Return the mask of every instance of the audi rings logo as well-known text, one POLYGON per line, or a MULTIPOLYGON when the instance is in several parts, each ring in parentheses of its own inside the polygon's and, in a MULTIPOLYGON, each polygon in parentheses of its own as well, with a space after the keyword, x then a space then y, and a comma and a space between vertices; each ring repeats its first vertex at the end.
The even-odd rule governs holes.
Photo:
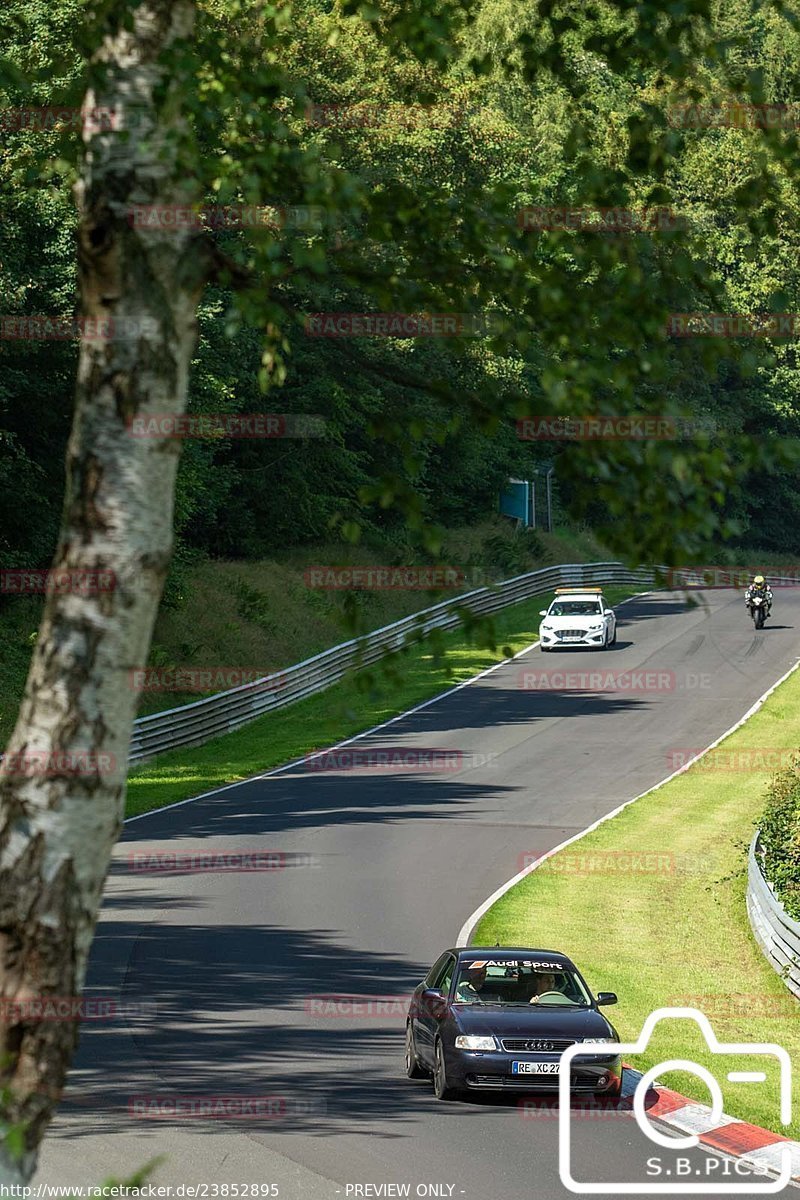
POLYGON ((536 1040, 527 1041, 526 1048, 529 1051, 555 1051, 555 1045, 552 1041, 536 1040))

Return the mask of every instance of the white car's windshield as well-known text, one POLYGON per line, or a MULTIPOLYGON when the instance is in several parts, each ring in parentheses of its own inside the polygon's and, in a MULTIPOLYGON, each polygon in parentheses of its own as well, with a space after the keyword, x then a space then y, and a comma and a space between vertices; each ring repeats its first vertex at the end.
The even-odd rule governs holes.
POLYGON ((602 605, 599 601, 587 600, 566 600, 562 601, 554 601, 547 615, 556 617, 567 616, 585 616, 602 615, 603 611, 602 605))

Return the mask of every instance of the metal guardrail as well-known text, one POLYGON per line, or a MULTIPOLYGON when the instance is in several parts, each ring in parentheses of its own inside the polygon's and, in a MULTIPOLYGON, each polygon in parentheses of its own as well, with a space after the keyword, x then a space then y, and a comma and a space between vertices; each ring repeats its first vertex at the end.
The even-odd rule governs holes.
POLYGON ((787 914, 764 875, 759 859, 760 852, 759 836, 757 832, 750 846, 748 860, 748 880, 746 898, 748 916, 757 942, 769 963, 780 976, 787 988, 800 998, 800 924, 787 914))
POLYGON ((353 640, 340 644, 296 665, 252 682, 170 710, 138 718, 134 723, 129 761, 140 762, 172 749, 196 745, 236 729, 261 716, 325 690, 352 671, 371 665, 435 629, 449 629, 458 625, 463 611, 478 615, 489 615, 520 601, 566 584, 651 584, 655 578, 652 569, 631 570, 616 562, 583 564, 563 564, 534 571, 450 599, 353 640))

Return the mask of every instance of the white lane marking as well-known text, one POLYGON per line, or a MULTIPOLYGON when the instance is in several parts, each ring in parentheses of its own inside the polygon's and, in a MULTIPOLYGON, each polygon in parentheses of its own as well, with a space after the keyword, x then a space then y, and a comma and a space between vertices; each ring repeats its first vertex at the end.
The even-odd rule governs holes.
MULTIPOLYGON (((800 658, 794 666, 764 693, 735 725, 681 768, 652 788, 624 804, 580 833, 562 843, 516 876, 491 896, 469 919, 459 934, 457 945, 467 945, 466 937, 488 908, 518 881, 559 850, 578 840, 637 800, 662 786, 684 771, 738 728, 758 710, 771 693, 800 666, 800 658)), ((456 693, 526 654, 540 644, 536 641, 509 659, 504 659, 473 677, 382 723, 333 745, 317 754, 327 753, 377 732, 456 693)), ((280 774, 315 756, 301 757, 270 771, 222 786, 172 804, 127 818, 124 823, 128 823, 200 800, 249 783, 280 774)), ((774 1170, 781 1166, 776 1156, 784 1143, 777 1142, 746 1155, 743 1159, 774 1170)), ((793 1162, 793 1180, 800 1180, 800 1143, 790 1143, 793 1162)), ((658 593, 651 589, 619 602, 615 607, 658 593)), ((733 1123, 737 1120, 723 1115, 722 1124, 733 1123)), ((639 1073, 626 1068, 625 1076, 634 1076, 639 1073)), ((672 1114, 657 1119, 666 1125, 672 1114)), ((685 1108, 679 1112, 689 1116, 685 1108)))
POLYGON ((161 813, 237 787, 281 774, 297 766, 343 747, 377 732, 440 701, 487 676, 502 666, 527 653, 540 643, 536 642, 519 652, 510 659, 503 660, 473 677, 422 703, 388 720, 322 750, 316 751, 312 754, 301 756, 287 763, 263 773, 225 785, 169 805, 149 810, 145 813, 126 818, 125 824, 157 813, 161 813))
MULTIPOLYGON (((294 759, 287 763, 263 773, 224 785, 174 803, 160 807, 126 818, 125 824, 177 808, 237 787, 281 774, 303 763, 364 738, 390 726, 397 722, 453 695, 528 653, 540 644, 537 640, 510 658, 504 659, 474 676, 419 704, 390 719, 339 742, 330 747, 294 759)), ((619 602, 615 607, 655 594, 652 589, 634 595, 619 602)))
POLYGON ((747 711, 744 716, 703 750, 667 777, 630 800, 624 802, 611 812, 603 816, 579 833, 564 841, 537 859, 502 885, 482 904, 469 917, 460 930, 455 946, 468 946, 470 937, 475 927, 485 914, 505 893, 561 850, 578 841, 607 821, 611 820, 630 805, 659 789, 684 772, 738 729, 753 715, 757 712, 769 696, 800 667, 800 658, 791 668, 770 687, 747 711))

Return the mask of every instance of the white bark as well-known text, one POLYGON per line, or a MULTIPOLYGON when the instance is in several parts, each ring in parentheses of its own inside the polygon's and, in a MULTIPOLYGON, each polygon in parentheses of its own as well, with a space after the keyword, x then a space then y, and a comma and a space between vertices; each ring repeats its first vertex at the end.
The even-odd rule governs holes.
MULTIPOLYGON (((153 232, 132 227, 127 216, 132 204, 188 203, 196 198, 187 172, 158 150, 166 134, 180 129, 178 84, 170 78, 165 104, 157 115, 153 93, 161 78, 160 55, 175 39, 191 35, 195 7, 189 0, 147 0, 136 9, 133 29, 109 32, 92 68, 96 82, 86 105, 136 113, 132 133, 84 131, 85 159, 78 195, 82 313, 87 317, 121 319, 149 331, 134 339, 81 343, 75 418, 67 456, 67 491, 56 568, 113 571, 118 583, 113 593, 49 595, 19 717, 0 771, 0 1000, 9 1001, 40 995, 74 996, 80 994, 111 850, 122 826, 128 747, 137 698, 129 687, 128 669, 144 664, 171 550, 173 498, 179 441, 132 437, 126 423, 135 414, 183 412, 189 365, 196 339, 195 312, 204 281, 204 257, 191 230, 153 232), (114 767, 74 777, 62 772, 36 778, 20 777, 14 755, 32 751, 107 754, 114 767)), ((38 1149, 78 1040, 76 1023, 21 1019, 0 1009, 0 1115, 5 1123, 24 1127, 25 1151, 20 1159, 8 1145, 0 1148, 0 1184, 22 1184, 35 1170, 38 1149)))

